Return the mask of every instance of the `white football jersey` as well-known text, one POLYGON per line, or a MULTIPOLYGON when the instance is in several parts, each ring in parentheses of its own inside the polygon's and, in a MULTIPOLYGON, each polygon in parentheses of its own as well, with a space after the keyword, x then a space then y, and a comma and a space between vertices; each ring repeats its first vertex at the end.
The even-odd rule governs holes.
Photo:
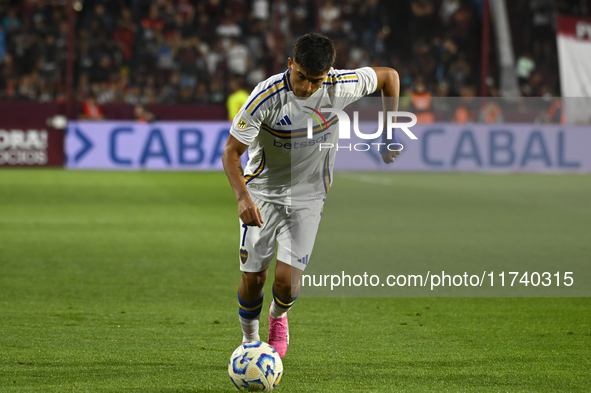
POLYGON ((330 188, 337 148, 319 150, 319 143, 331 143, 336 147, 338 140, 338 118, 335 114, 324 112, 322 119, 318 114, 322 108, 344 109, 348 105, 362 97, 375 92, 377 85, 377 75, 372 68, 366 67, 354 70, 336 70, 331 68, 322 86, 312 96, 305 98, 299 98, 293 93, 289 79, 290 71, 273 76, 257 85, 240 111, 234 119, 230 132, 237 140, 248 146, 249 159, 245 171, 245 180, 250 193, 263 201, 287 205, 294 205, 324 198, 330 188), (307 131, 308 119, 313 119, 313 139, 309 139, 307 131))

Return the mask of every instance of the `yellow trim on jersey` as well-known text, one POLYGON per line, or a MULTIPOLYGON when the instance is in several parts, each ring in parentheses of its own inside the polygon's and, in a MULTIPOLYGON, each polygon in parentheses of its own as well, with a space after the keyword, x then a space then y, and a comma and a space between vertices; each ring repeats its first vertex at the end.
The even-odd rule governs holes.
POLYGON ((348 75, 350 76, 346 76, 328 77, 327 75, 327 79, 336 80, 353 79, 358 79, 358 76, 356 75, 348 75))
POLYGON ((326 78, 326 82, 332 83, 336 83, 340 81, 349 80, 358 80, 358 76, 356 75, 351 75, 349 76, 339 76, 331 77, 327 76, 326 78))
POLYGON ((284 74, 285 75, 285 79, 287 83, 287 90, 288 92, 293 90, 291 84, 290 79, 289 81, 290 74, 288 69, 284 74))
POLYGON ((261 173, 264 168, 266 159, 265 157, 264 150, 263 152, 261 162, 255 172, 252 174, 245 176, 245 183, 247 183, 251 180, 256 177, 261 173))
MULTIPOLYGON (((307 129, 299 129, 302 131, 293 132, 290 130, 277 130, 273 129, 265 124, 262 124, 261 128, 267 131, 273 135, 277 137, 285 139, 290 138, 304 137, 307 136, 307 129)), ((327 131, 324 126, 324 124, 320 125, 316 125, 313 129, 313 133, 316 134, 327 131)), ((334 116, 331 120, 327 122, 329 129, 338 120, 338 116, 334 116)))
POLYGON ((325 159, 325 168, 324 166, 325 174, 325 180, 324 178, 326 188, 326 192, 327 194, 330 189, 331 185, 330 184, 330 178, 329 157, 329 153, 327 153, 327 155, 325 159))
POLYGON ((262 95, 253 103, 245 110, 249 112, 254 108, 256 107, 258 103, 270 94, 276 91, 284 86, 285 84, 286 83, 282 82, 270 89, 265 93, 262 95))

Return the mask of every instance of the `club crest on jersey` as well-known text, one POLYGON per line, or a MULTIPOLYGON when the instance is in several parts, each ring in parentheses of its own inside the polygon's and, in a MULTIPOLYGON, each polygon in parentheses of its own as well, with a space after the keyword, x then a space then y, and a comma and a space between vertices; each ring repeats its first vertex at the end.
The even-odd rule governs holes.
POLYGON ((248 258, 249 255, 247 250, 242 248, 240 250, 240 258, 241 262, 243 265, 247 262, 248 258))
POLYGON ((248 124, 248 121, 242 117, 241 117, 238 123, 238 128, 241 129, 245 129, 248 124))

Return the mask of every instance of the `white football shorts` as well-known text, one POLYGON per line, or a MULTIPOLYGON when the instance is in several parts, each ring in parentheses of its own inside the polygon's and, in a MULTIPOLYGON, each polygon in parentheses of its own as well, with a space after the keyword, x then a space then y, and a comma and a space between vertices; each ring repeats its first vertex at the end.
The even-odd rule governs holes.
POLYGON ((250 197, 259 208, 264 222, 262 228, 255 226, 248 226, 240 220, 240 238, 239 257, 241 270, 245 272, 261 272, 268 268, 277 250, 277 260, 304 271, 309 261, 321 218, 324 200, 315 201, 304 207, 294 207, 266 202, 252 196, 250 197))

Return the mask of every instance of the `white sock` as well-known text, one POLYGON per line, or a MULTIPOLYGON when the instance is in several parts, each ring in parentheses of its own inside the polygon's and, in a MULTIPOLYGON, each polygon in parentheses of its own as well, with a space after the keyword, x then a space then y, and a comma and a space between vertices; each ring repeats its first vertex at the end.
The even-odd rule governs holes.
POLYGON ((289 309, 281 308, 277 307, 275 301, 273 301, 271 306, 270 309, 270 316, 275 319, 280 319, 284 317, 289 309))
POLYGON ((260 341, 259 332, 259 325, 260 313, 257 318, 253 319, 246 319, 239 315, 240 323, 242 328, 243 334, 243 342, 256 341, 260 341))

